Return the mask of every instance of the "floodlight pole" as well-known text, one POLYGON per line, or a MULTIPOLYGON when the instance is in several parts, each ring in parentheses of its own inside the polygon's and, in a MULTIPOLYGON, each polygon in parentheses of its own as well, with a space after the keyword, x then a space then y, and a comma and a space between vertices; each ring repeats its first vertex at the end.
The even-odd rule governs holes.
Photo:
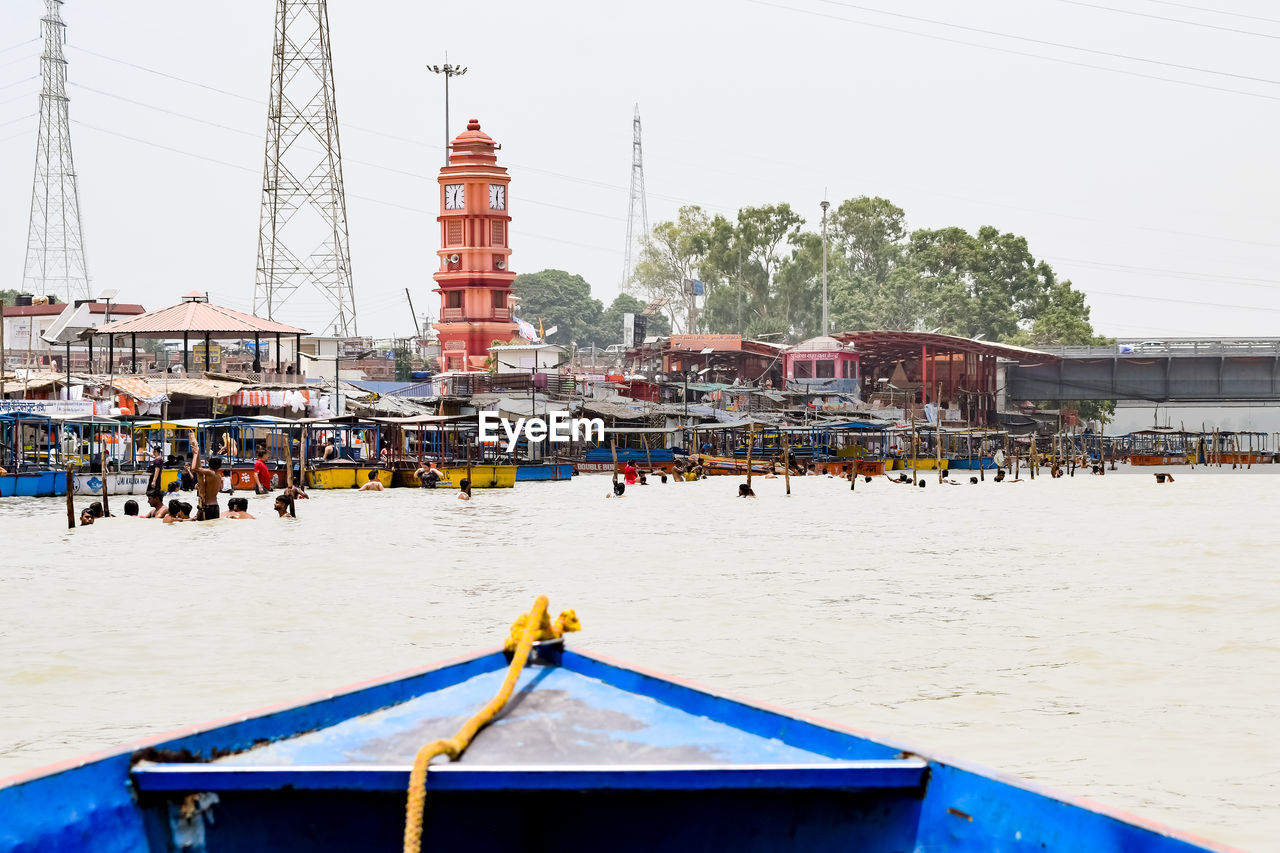
POLYGON ((466 75, 468 69, 464 67, 449 65, 446 54, 446 63, 442 65, 427 65, 427 69, 437 74, 443 74, 445 83, 445 126, 444 165, 448 166, 450 162, 449 85, 450 77, 466 75))
POLYGON ((830 203, 825 199, 821 202, 822 216, 822 301, 821 334, 825 336, 829 335, 828 308, 827 245, 827 213, 830 203))

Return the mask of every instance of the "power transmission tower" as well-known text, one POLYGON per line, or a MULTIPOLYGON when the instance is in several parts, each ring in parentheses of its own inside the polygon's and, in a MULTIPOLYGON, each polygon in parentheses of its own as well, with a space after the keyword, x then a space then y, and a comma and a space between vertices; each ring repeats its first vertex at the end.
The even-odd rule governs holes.
POLYGON ((90 297, 76 177, 71 144, 66 86, 67 64, 62 51, 66 38, 66 26, 60 15, 61 0, 46 0, 46 13, 41 22, 44 49, 41 57, 42 83, 40 98, 40 117, 27 248, 24 270, 24 287, 37 295, 56 295, 69 302, 90 297))
MULTIPOLYGON (((254 314, 277 320, 284 304, 306 286, 323 296, 323 325, 311 324, 311 328, 350 338, 357 334, 355 307, 326 0, 277 0, 254 307, 254 314)), ((293 315, 307 313, 294 306, 293 315)))
POLYGON ((649 230, 642 154, 641 131, 641 122, 638 104, 636 104, 633 121, 633 151, 625 257, 622 284, 623 292, 628 288, 633 272, 633 253, 637 237, 642 241, 648 238, 649 230), (637 214, 640 221, 640 229, 637 236, 636 226, 637 214))

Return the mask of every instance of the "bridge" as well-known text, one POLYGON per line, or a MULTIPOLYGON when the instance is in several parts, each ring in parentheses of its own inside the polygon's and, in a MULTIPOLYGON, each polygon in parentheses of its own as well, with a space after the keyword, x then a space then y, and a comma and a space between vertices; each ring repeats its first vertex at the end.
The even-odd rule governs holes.
POLYGON ((1162 403, 1219 403, 1280 402, 1280 338, 1166 338, 1159 340, 1121 339, 1115 346, 1043 347, 1038 349, 1055 357, 1053 362, 1034 364, 1005 364, 1005 383, 1009 400, 1141 400, 1162 403))

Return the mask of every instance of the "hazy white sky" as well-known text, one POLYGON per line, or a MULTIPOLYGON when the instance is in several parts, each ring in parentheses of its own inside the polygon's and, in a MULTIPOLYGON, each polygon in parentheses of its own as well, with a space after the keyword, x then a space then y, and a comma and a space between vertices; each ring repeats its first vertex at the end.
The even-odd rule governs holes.
MULTIPOLYGON (((633 103, 642 107, 650 221, 670 218, 683 202, 732 215, 740 206, 787 201, 815 224, 824 189, 832 200, 877 193, 906 208, 912 227, 992 225, 1027 236, 1032 250, 1087 293, 1099 331, 1120 336, 1273 335, 1280 315, 1280 245, 1275 141, 1280 124, 1280 10, 1261 0, 971 0, 772 0, 692 3, 364 2, 330 0, 330 13, 360 332, 378 335, 413 333, 403 288, 411 288, 418 311, 437 310, 430 277, 437 243, 435 175, 442 159, 442 85, 423 66, 449 59, 471 69, 452 86, 454 134, 473 116, 504 146, 500 156, 511 171, 512 268, 520 272, 556 267, 582 274, 606 303, 617 291, 622 272, 633 103)), ((73 131, 93 289, 120 288, 122 298, 160 308, 194 287, 245 311, 252 303, 274 6, 268 0, 203 3, 70 1, 65 5, 73 131)), ((37 108, 40 0, 5 0, 0 18, 0 288, 21 285, 37 108)), ((296 324, 314 319, 298 296, 296 324)))

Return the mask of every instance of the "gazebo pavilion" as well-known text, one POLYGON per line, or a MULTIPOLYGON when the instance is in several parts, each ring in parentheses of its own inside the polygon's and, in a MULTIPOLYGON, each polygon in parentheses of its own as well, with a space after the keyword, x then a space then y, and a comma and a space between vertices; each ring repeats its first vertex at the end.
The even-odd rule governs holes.
POLYGON ((137 374, 137 339, 171 339, 181 337, 183 341, 183 373, 190 371, 190 338, 204 342, 204 371, 210 371, 210 342, 216 340, 242 340, 252 335, 255 342, 255 358, 263 335, 274 336, 277 373, 281 372, 281 336, 294 336, 296 353, 300 352, 301 336, 311 334, 305 330, 210 303, 206 294, 192 292, 184 296, 180 304, 105 324, 94 330, 92 334, 108 336, 109 359, 114 359, 115 336, 128 335, 130 339, 132 372, 137 374))

